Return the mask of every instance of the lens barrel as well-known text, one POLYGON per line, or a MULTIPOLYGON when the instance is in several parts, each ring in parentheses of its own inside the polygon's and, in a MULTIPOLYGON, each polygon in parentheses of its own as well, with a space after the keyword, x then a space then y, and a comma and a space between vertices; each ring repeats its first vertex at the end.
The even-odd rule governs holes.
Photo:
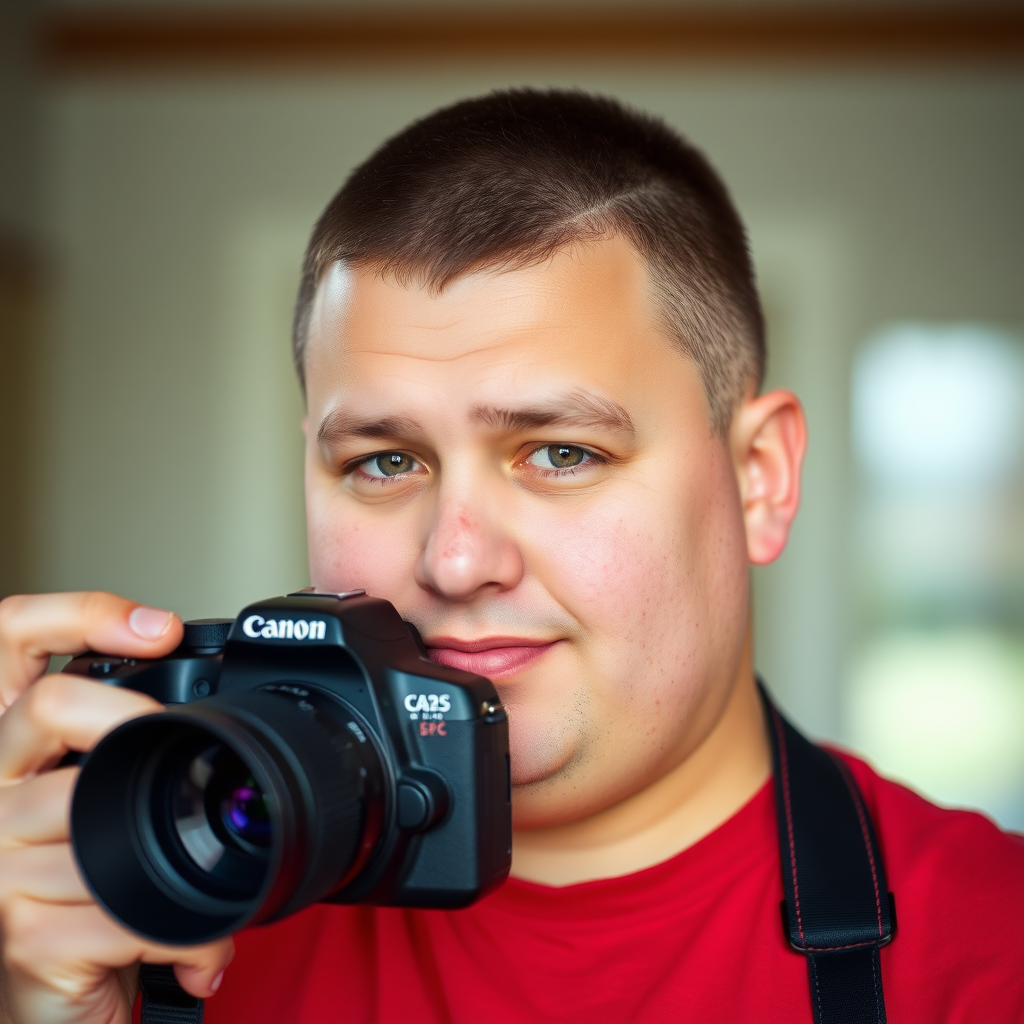
POLYGON ((373 851, 385 818, 388 775, 381 755, 355 713, 334 697, 300 683, 280 683, 257 690, 221 695, 129 721, 108 734, 87 757, 76 786, 71 807, 71 839, 82 874, 99 903, 130 929, 155 942, 186 945, 208 942, 246 926, 290 914, 336 891, 359 872, 373 851))

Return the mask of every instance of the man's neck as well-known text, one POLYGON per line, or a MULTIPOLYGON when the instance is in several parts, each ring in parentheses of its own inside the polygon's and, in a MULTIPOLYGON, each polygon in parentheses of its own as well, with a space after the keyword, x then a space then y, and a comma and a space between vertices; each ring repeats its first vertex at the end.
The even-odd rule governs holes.
POLYGON ((512 875, 541 884, 560 886, 601 878, 621 876, 658 864, 698 842, 737 812, 761 788, 770 775, 770 749, 752 668, 749 628, 742 663, 725 710, 707 737, 683 762, 631 797, 583 820, 549 828, 517 831, 514 835, 512 875))

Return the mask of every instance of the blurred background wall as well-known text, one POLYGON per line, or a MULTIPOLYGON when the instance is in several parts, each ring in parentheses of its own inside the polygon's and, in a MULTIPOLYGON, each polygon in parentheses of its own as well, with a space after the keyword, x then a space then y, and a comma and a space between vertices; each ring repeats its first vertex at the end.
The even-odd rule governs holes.
POLYGON ((793 387, 805 400, 812 430, 803 507, 790 548, 776 565, 755 571, 758 664, 789 713, 814 735, 856 746, 878 765, 941 801, 982 807, 1007 825, 1024 828, 1024 22, 1019 4, 940 2, 671 3, 642 7, 623 2, 359 3, 214 2, 161 6, 156 0, 42 5, 6 0, 0 15, 0 488, 0 592, 103 587, 192 616, 233 613, 245 600, 305 585, 298 390, 288 362, 289 317, 301 253, 311 223, 350 168, 390 133, 442 103, 503 85, 568 85, 607 92, 662 115, 704 149, 725 176, 748 223, 770 325, 769 384, 793 387))

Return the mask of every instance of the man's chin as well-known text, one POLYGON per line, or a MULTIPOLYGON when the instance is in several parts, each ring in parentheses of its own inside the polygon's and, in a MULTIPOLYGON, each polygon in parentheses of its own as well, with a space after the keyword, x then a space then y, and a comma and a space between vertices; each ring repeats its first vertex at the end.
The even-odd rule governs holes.
POLYGON ((542 789, 567 775, 577 757, 580 744, 578 736, 552 728, 550 721, 542 724, 512 708, 510 712, 510 754, 512 783, 519 793, 527 789, 542 789))

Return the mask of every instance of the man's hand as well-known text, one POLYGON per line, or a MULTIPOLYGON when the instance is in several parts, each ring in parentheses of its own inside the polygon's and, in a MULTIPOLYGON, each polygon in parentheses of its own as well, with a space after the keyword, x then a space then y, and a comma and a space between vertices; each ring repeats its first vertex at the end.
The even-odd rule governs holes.
POLYGON ((68 750, 88 751, 106 732, 125 720, 162 709, 157 702, 141 694, 72 676, 44 675, 51 655, 76 654, 88 649, 128 657, 151 658, 167 654, 181 641, 182 627, 178 617, 103 592, 12 597, 0 602, 0 937, 3 971, 0 981, 0 1022, 9 1024, 128 1024, 136 988, 139 963, 173 963, 180 985, 197 997, 212 995, 233 952, 231 939, 187 949, 150 944, 120 927, 95 904, 79 876, 69 842, 69 809, 77 768, 53 768, 68 750))

